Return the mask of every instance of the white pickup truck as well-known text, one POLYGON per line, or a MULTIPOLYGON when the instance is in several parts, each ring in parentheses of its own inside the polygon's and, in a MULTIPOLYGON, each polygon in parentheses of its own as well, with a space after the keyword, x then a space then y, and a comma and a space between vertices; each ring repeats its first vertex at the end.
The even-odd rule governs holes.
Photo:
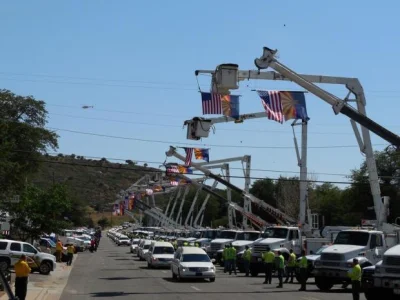
POLYGON ((362 229, 353 229, 339 232, 333 244, 325 248, 321 253, 320 258, 316 260, 314 264, 315 282, 317 287, 321 290, 330 290, 336 284, 340 284, 349 283, 348 271, 352 268, 352 262, 354 258, 358 258, 361 268, 372 266, 382 259, 383 253, 386 251, 387 247, 383 232, 379 231, 362 229))
POLYGON ((400 298, 400 245, 396 245, 386 251, 383 255, 383 260, 379 261, 375 266, 367 267, 363 270, 362 282, 363 282, 364 293, 367 300, 390 299, 396 299, 400 298))
POLYGON ((215 259, 217 263, 221 263, 222 257, 222 252, 226 245, 228 245, 237 240, 237 238, 241 232, 242 231, 232 230, 222 230, 218 238, 211 241, 210 246, 207 253, 208 255, 211 259, 215 259))
POLYGON ((293 250, 296 255, 300 255, 302 250, 303 244, 301 233, 298 227, 276 226, 268 227, 262 235, 263 238, 261 238, 254 242, 252 249, 252 256, 250 266, 250 272, 252 276, 258 276, 259 272, 264 272, 264 264, 262 260, 262 254, 266 252, 268 247, 269 248, 274 251, 281 251, 287 261, 289 254, 289 249, 293 249, 293 250))

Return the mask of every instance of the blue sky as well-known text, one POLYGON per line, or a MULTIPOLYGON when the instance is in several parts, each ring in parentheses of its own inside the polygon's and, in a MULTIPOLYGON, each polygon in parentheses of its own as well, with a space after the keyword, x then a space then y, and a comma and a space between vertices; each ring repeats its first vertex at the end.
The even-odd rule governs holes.
MULTIPOLYGON (((10 1, 2 4, 0 23, 0 34, 3 40, 0 58, 0 86, 22 95, 32 95, 47 102, 50 115, 48 127, 134 139, 111 138, 60 131, 59 152, 86 156, 128 159, 145 162, 156 167, 165 159, 165 151, 173 144, 186 142, 186 132, 182 127, 183 121, 201 115, 201 102, 194 73, 195 69, 214 69, 219 63, 238 63, 241 69, 254 69, 253 60, 262 54, 262 46, 279 49, 279 60, 299 73, 359 77, 367 95, 367 112, 371 118, 395 132, 399 130, 397 101, 399 92, 398 79, 400 45, 398 37, 400 25, 398 1, 385 1, 384 6, 372 1, 364 1, 362 5, 357 1, 211 1, 51 1, 44 1, 10 1), (140 142, 132 139, 158 140, 165 143, 140 142), (83 110, 81 105, 94 105, 95 109, 83 110)), ((298 171, 290 123, 279 124, 267 119, 259 119, 238 124, 217 124, 215 133, 198 144, 211 144, 210 157, 216 159, 245 155, 252 155, 252 168, 270 171, 252 171, 252 177, 266 177, 293 176, 298 171)), ((307 93, 306 99, 309 118, 309 170, 318 181, 349 181, 343 175, 349 174, 350 170, 359 166, 363 158, 360 154, 348 120, 345 116, 335 116, 330 106, 307 93)), ((260 99, 252 89, 303 90, 294 84, 268 81, 251 81, 240 84, 241 114, 263 111, 260 99)), ((341 97, 347 95, 344 87, 324 86, 331 92, 341 97)), ((373 134, 372 140, 376 150, 382 149, 387 143, 373 134)), ((231 163, 231 175, 242 176, 241 163, 231 163)), ((210 77, 200 76, 199 81, 203 90, 207 91, 210 84, 210 77)), ((235 184, 243 187, 243 180, 234 179, 235 184)))

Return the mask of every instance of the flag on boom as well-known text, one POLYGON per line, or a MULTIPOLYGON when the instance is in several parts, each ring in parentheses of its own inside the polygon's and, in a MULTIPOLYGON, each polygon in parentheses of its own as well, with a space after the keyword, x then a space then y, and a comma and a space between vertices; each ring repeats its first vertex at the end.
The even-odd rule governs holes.
POLYGON ((268 119, 276 121, 282 124, 284 120, 285 121, 292 119, 300 119, 304 121, 308 121, 309 119, 307 113, 305 98, 304 92, 277 91, 257 91, 267 115, 268 119))
POLYGON ((192 160, 193 152, 195 153, 195 158, 197 159, 201 159, 205 161, 209 162, 209 149, 197 148, 183 148, 185 151, 186 155, 185 162, 185 166, 190 166, 192 160))
POLYGON ((201 92, 202 100, 202 105, 203 115, 210 114, 221 114, 237 119, 239 118, 239 97, 241 96, 235 95, 221 95, 217 93, 211 93, 201 92))
POLYGON ((198 160, 203 160, 207 162, 209 162, 209 149, 195 148, 194 147, 195 158, 198 160))

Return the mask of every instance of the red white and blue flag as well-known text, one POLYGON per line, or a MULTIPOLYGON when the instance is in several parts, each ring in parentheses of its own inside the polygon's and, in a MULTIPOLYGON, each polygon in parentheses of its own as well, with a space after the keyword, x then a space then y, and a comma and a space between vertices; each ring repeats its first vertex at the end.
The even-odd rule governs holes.
POLYGON ((283 123, 284 119, 283 108, 281 98, 280 91, 257 91, 257 92, 261 99, 262 103, 263 106, 266 112, 268 119, 276 121, 280 123, 283 123))
POLYGON ((185 165, 186 166, 190 166, 192 159, 193 153, 193 149, 195 148, 184 148, 186 154, 185 165))
POLYGON ((201 92, 202 102, 202 107, 203 115, 212 114, 222 114, 222 106, 221 95, 217 93, 215 93, 201 92))

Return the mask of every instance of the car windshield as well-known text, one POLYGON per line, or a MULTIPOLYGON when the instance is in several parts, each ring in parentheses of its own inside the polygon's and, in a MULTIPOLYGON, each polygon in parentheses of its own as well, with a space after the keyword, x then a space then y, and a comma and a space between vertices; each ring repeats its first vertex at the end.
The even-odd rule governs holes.
POLYGON ((56 244, 51 240, 49 239, 47 240, 51 247, 54 248, 56 247, 56 244))
POLYGON ((203 237, 206 238, 211 239, 215 239, 217 236, 217 231, 205 231, 203 237))
POLYGON ((320 255, 325 248, 326 250, 326 247, 322 247, 318 249, 315 254, 318 255, 320 255))
POLYGON ((137 241, 132 241, 132 245, 136 245, 140 242, 137 241))
POLYGON ((254 241, 258 239, 260 235, 258 232, 245 232, 244 235, 244 240, 249 241, 254 241))
POLYGON ((275 228, 267 228, 263 234, 263 237, 266 238, 281 238, 283 239, 287 237, 288 229, 286 228, 279 228, 273 227, 275 228))
POLYGON ((351 245, 364 246, 368 245, 369 237, 369 233, 367 232, 359 232, 345 231, 341 231, 343 232, 339 232, 335 240, 334 244, 351 245))
POLYGON ((235 239, 236 235, 236 232, 232 231, 223 231, 219 237, 219 238, 224 239, 235 239))
POLYGON ((205 254, 184 254, 182 257, 182 262, 210 262, 210 258, 205 254))
POLYGON ((150 248, 150 244, 146 244, 148 245, 144 245, 143 249, 149 249, 150 248))
POLYGON ((173 254, 174 252, 174 248, 172 247, 155 247, 153 253, 154 254, 173 254))

